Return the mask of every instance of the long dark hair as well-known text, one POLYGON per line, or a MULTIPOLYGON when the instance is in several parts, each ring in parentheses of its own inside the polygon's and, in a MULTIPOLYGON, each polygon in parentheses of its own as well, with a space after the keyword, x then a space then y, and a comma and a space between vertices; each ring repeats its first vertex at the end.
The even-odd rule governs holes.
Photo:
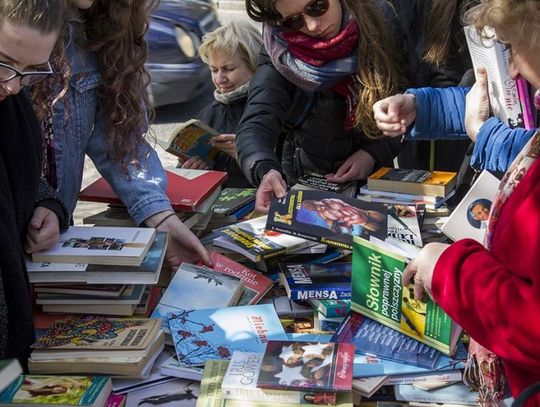
POLYGON ((0 25, 6 20, 24 25, 44 33, 59 32, 62 22, 64 5, 63 0, 2 0, 0 3, 0 25))

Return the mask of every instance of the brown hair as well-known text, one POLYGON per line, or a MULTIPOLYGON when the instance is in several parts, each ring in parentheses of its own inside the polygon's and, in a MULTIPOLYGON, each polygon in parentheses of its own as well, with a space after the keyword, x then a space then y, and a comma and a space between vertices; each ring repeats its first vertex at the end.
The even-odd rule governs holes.
POLYGON ((426 13, 423 20, 424 21, 426 44, 423 59, 427 63, 438 66, 444 63, 448 55, 451 39, 453 22, 458 8, 458 0, 432 0, 426 13))
POLYGON ((63 10, 63 0, 2 0, 0 3, 0 25, 6 20, 24 25, 37 30, 43 33, 49 33, 60 30, 62 24, 63 10))

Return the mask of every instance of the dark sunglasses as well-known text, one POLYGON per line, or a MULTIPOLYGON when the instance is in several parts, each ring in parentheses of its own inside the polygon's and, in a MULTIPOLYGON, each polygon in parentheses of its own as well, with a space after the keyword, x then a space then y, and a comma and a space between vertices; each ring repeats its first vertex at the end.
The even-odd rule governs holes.
POLYGON ((329 0, 313 0, 305 7, 303 12, 291 15, 281 19, 277 21, 276 25, 287 31, 297 31, 303 28, 305 23, 304 16, 314 17, 314 18, 323 16, 327 12, 329 8, 329 0))

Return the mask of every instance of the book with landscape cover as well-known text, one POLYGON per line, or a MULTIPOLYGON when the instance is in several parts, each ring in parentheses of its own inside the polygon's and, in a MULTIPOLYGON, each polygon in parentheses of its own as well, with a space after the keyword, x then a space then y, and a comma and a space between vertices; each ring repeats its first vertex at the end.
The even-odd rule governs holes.
POLYGON ((266 229, 267 217, 263 216, 245 221, 216 230, 218 237, 212 241, 214 246, 232 250, 243 255, 249 259, 256 262, 269 258, 283 255, 294 252, 300 249, 315 245, 313 241, 266 229))
MULTIPOLYGON (((275 401, 230 400, 224 399, 221 388, 224 376, 228 367, 229 362, 224 360, 210 360, 205 363, 200 392, 196 406, 200 407, 276 407, 275 401)), ((336 407, 353 407, 351 392, 341 392, 337 394, 336 407)), ((299 405, 298 403, 279 403, 278 407, 295 407, 299 405)))
POLYGON ((368 177, 367 182, 368 189, 372 191, 388 191, 408 194, 427 195, 438 197, 446 197, 456 185, 457 177, 457 173, 453 172, 420 170, 416 169, 403 169, 383 167, 368 177))
POLYGON ((324 299, 337 300, 350 299, 351 295, 351 282, 352 264, 349 262, 337 262, 326 264, 280 264, 280 280, 286 290, 287 294, 291 300, 303 301, 311 299, 324 299))
POLYGON ((100 227, 70 226, 68 230, 60 235, 59 241, 50 249, 32 254, 32 262, 75 263, 88 263, 106 265, 140 266, 155 238, 156 232, 154 228, 101 227, 100 227))
POLYGON ((191 157, 197 156, 211 162, 219 151, 211 145, 211 138, 220 134, 217 131, 198 119, 191 119, 179 125, 173 132, 166 143, 161 144, 165 151, 178 157, 184 162, 191 157))
POLYGON ((256 188, 225 188, 221 191, 220 195, 213 206, 213 211, 215 215, 226 216, 230 215, 240 208, 255 200, 256 188))
POLYGON ((231 306, 236 304, 243 292, 244 284, 239 278, 216 272, 205 267, 198 266, 187 263, 182 263, 173 277, 160 301, 152 314, 152 318, 160 318, 164 332, 169 333, 169 327, 167 313, 175 311, 185 311, 197 309, 223 307, 231 306))
POLYGON ((22 375, 8 387, 5 391, 0 394, 0 406, 24 405, 55 406, 76 406, 99 407, 106 406, 112 387, 110 378, 106 376, 58 376, 22 375))
POLYGON ((20 375, 23 373, 21 365, 17 359, 0 359, 0 392, 1 392, 20 375))
MULTIPOLYGON (((185 211, 190 212, 197 211, 205 201, 227 178, 227 172, 207 170, 198 170, 175 168, 171 168, 166 171, 168 181, 166 193, 170 201, 172 208, 176 211, 185 211)), ((82 190, 79 194, 79 200, 85 201, 107 203, 117 205, 123 205, 121 201, 108 182, 104 178, 100 178, 82 190)))
POLYGON ((246 305, 248 306, 186 311, 178 311, 169 313, 169 323, 173 341, 180 364, 184 366, 203 366, 206 360, 230 359, 234 350, 258 352, 263 352, 268 341, 272 339, 283 340, 287 337, 276 313, 271 305, 246 305))
POLYGON ((244 284, 243 292, 236 305, 252 305, 257 304, 270 289, 274 283, 271 279, 267 277, 255 270, 247 267, 216 252, 211 252, 210 257, 212 261, 214 271, 241 279, 244 284))
POLYGON ((355 237, 353 252, 352 290, 351 303, 351 310, 360 313, 434 348, 445 354, 453 354, 462 329, 436 304, 428 297, 423 300, 414 299, 413 285, 402 287, 402 275, 407 263, 406 258, 364 239, 355 237))
POLYGON ((287 390, 304 390, 308 387, 315 391, 324 391, 335 392, 351 390, 354 355, 354 345, 349 343, 281 341, 270 340, 267 345, 264 355, 256 387, 287 390))
POLYGON ((281 403, 314 404, 335 405, 337 392, 316 392, 311 389, 305 389, 301 391, 296 390, 265 389, 257 388, 257 382, 261 372, 261 366, 263 361, 264 353, 234 351, 222 383, 222 394, 224 399, 252 401, 263 401, 281 403))
POLYGON ((473 185, 454 210, 441 228, 442 232, 450 238, 455 241, 466 238, 471 238, 483 244, 485 235, 487 231, 489 216, 492 204, 499 187, 500 183, 499 179, 487 171, 482 171, 473 185))
POLYGON ((344 249, 352 249, 352 236, 375 236, 384 240, 387 234, 387 207, 381 204, 367 202, 324 191, 290 191, 283 199, 274 198, 271 203, 267 220, 266 228, 272 230, 311 240, 344 249))

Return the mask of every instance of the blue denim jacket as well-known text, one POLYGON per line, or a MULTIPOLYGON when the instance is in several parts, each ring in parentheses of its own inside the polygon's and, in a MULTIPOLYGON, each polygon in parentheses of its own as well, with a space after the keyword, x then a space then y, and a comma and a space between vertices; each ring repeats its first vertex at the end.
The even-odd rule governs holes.
POLYGON ((55 105, 53 124, 58 191, 72 216, 82 183, 85 154, 89 156, 99 172, 109 183, 126 206, 132 218, 139 224, 152 215, 162 211, 171 209, 170 203, 165 193, 167 182, 166 174, 156 153, 148 143, 141 146, 139 159, 142 169, 138 169, 133 165, 129 166, 130 178, 124 173, 119 165, 108 157, 108 147, 106 131, 106 114, 100 103, 100 98, 96 91, 102 80, 98 71, 96 55, 85 50, 71 42, 66 49, 66 55, 71 64, 72 74, 69 80, 69 88, 66 95, 55 105))

